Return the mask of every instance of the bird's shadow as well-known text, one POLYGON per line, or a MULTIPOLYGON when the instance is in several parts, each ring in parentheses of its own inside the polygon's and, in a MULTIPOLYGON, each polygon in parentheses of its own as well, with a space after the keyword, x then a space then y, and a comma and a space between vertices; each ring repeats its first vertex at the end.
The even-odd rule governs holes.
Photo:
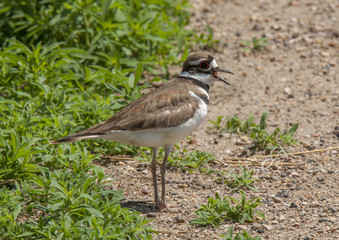
POLYGON ((137 211, 143 214, 147 214, 152 213, 159 212, 159 211, 154 203, 152 203, 145 201, 124 201, 120 202, 121 207, 137 211))

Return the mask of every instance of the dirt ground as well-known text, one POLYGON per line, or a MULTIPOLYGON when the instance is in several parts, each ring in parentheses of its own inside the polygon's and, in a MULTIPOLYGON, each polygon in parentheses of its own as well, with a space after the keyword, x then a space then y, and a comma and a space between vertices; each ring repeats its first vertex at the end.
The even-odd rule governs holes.
MULTIPOLYGON (((218 82, 210 89, 210 104, 207 118, 200 128, 190 136, 194 140, 192 145, 187 139, 180 143, 181 148, 210 152, 217 156, 219 162, 214 166, 223 171, 238 172, 238 163, 256 171, 255 175, 259 180, 255 184, 259 192, 247 191, 248 196, 259 196, 264 204, 258 208, 266 215, 266 219, 244 224, 227 222, 216 228, 200 228, 189 224, 201 204, 206 204, 209 196, 213 197, 217 190, 221 196, 240 196, 224 184, 217 184, 212 177, 198 172, 186 173, 179 169, 168 169, 166 178, 167 188, 167 204, 173 212, 156 212, 153 204, 135 204, 134 208, 140 211, 150 219, 154 219, 151 223, 160 234, 154 234, 154 239, 221 239, 220 235, 225 234, 229 226, 235 225, 237 230, 245 230, 253 236, 259 236, 264 239, 338 239, 339 231, 339 87, 339 2, 335 0, 304 0, 296 1, 276 0, 272 1, 266 0, 239 1, 235 0, 191 0, 193 14, 190 27, 203 33, 207 24, 213 29, 215 38, 220 39, 220 50, 210 52, 216 59, 219 66, 234 72, 235 76, 226 76, 231 86, 218 82), (314 151, 296 155, 287 155, 276 158, 252 158, 252 163, 245 160, 236 160, 249 144, 247 139, 235 134, 211 132, 205 132, 212 125, 207 120, 214 120, 221 115, 226 117, 236 115, 243 119, 253 114, 257 123, 264 110, 271 111, 267 119, 269 131, 277 127, 284 129, 289 128, 295 123, 300 123, 296 138, 301 142, 296 146, 289 148, 289 152, 314 151), (251 41, 255 37, 259 38, 264 36, 270 41, 266 50, 245 52, 239 43, 241 39, 251 41)), ((104 166, 107 174, 113 174, 113 188, 124 188, 127 201, 153 201, 153 190, 149 163, 143 163, 136 161, 112 161, 104 166)), ((180 68, 173 68, 173 77, 180 72, 180 68)))

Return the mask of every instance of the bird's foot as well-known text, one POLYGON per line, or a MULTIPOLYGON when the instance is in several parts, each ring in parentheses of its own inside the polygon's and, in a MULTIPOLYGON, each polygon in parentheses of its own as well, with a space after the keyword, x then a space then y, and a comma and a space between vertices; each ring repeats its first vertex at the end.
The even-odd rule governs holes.
POLYGON ((170 211, 166 205, 165 203, 161 202, 158 206, 159 211, 161 211, 165 210, 170 212, 170 211))
POLYGON ((162 202, 158 205, 157 206, 158 210, 160 211, 172 213, 177 213, 179 212, 170 210, 164 202, 162 202))

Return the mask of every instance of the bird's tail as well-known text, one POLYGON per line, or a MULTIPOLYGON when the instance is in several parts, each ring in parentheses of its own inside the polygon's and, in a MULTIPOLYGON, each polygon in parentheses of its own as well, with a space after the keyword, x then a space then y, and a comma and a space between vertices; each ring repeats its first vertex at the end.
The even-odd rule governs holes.
POLYGON ((85 135, 79 134, 75 133, 77 134, 73 134, 60 139, 56 140, 49 141, 49 143, 53 144, 68 143, 73 143, 77 141, 88 139, 98 138, 100 136, 98 135, 85 135))

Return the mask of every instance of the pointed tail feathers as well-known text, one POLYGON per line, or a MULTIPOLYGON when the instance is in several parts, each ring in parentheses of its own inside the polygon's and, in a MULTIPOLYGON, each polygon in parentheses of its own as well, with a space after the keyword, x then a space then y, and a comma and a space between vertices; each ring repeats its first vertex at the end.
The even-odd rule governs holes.
POLYGON ((100 136, 98 135, 83 135, 73 134, 75 135, 70 135, 60 139, 56 140, 49 141, 49 143, 53 144, 68 143, 74 143, 74 142, 86 139, 98 138, 100 136))

